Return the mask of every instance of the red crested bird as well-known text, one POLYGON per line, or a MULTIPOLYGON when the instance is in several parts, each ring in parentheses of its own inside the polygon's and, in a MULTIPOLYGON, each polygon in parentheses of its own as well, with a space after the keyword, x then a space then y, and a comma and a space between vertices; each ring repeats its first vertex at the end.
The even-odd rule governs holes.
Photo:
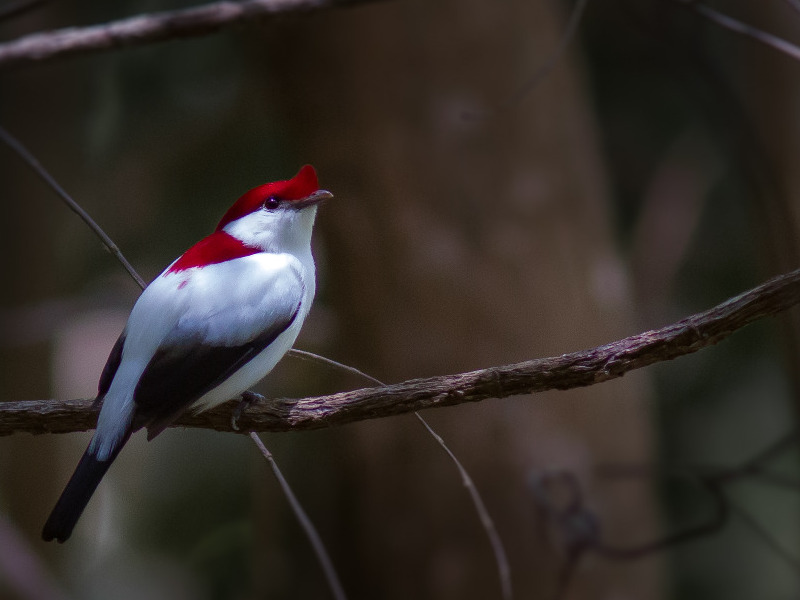
POLYGON ((240 395, 266 375, 293 345, 311 306, 315 293, 315 270, 310 241, 319 202, 333 195, 319 188, 315 170, 307 164, 292 179, 264 184, 245 193, 227 211, 212 234, 198 242, 165 269, 141 294, 101 373, 96 402, 102 403, 96 431, 77 467, 44 526, 42 539, 66 541, 99 483, 133 432, 146 427, 150 441, 186 411, 202 411, 240 395))

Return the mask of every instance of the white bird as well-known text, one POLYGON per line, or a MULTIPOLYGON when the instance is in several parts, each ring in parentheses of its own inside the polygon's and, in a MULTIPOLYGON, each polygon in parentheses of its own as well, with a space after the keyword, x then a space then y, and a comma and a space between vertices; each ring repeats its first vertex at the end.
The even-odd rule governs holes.
POLYGON ((43 540, 67 540, 98 484, 132 433, 146 426, 149 441, 186 411, 203 411, 241 394, 265 376, 292 346, 311 307, 315 292, 315 267, 311 250, 311 236, 319 201, 332 197, 328 191, 319 189, 315 170, 307 164, 291 180, 268 183, 248 191, 227 211, 214 232, 194 245, 161 273, 141 294, 101 373, 96 402, 103 402, 95 434, 42 531, 43 540))

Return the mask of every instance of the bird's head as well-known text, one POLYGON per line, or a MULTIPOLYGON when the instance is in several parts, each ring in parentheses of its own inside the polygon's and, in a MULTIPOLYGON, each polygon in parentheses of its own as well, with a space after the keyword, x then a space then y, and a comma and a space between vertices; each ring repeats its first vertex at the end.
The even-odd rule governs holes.
POLYGON ((319 189, 316 172, 312 166, 306 164, 292 179, 264 184, 252 189, 239 198, 224 215, 217 227, 216 231, 224 231, 248 245, 258 247, 265 251, 280 252, 299 251, 309 246, 318 203, 333 196, 329 191, 319 189))

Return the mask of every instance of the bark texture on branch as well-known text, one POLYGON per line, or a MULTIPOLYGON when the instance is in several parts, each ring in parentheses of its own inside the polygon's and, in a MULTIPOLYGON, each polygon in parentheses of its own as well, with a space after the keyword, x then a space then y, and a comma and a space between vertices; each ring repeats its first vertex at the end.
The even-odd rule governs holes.
MULTIPOLYGON (((240 433, 250 431, 286 431, 314 429, 433 408, 556 389, 563 390, 587 386, 617 378, 632 370, 692 353, 717 343, 739 329, 761 318, 776 314, 800 303, 800 269, 772 279, 757 287, 707 310, 660 329, 648 331, 588 350, 452 375, 411 380, 397 384, 296 400, 274 399, 249 408, 239 421, 240 433)), ((62 433, 88 430, 95 426, 97 415, 91 400, 0 402, 0 436, 20 432, 34 433, 62 433)), ((182 417, 174 426, 203 428, 232 432, 230 403, 206 412, 182 417)))
POLYGON ((246 0, 240 2, 224 1, 187 9, 140 15, 108 23, 84 27, 67 28, 55 31, 35 33, 0 45, 0 67, 46 60, 75 54, 118 49, 123 47, 141 45, 179 38, 200 36, 216 32, 225 27, 289 13, 303 13, 325 8, 352 6, 366 0, 246 0))

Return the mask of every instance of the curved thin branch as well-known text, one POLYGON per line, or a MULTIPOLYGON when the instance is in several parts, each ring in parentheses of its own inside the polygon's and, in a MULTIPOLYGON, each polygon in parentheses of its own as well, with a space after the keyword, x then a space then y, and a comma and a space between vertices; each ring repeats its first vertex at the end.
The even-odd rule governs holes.
MULTIPOLYGON (((510 565, 504 545, 492 518, 478 489, 468 471, 443 439, 419 413, 415 411, 414 415, 421 424, 446 453, 460 474, 463 485, 468 492, 487 536, 493 552, 498 571, 502 600, 509 600, 513 599, 513 590, 510 565)), ((386 386, 383 382, 355 368, 324 357, 301 350, 293 349, 294 356, 301 359, 315 361, 354 374, 380 386, 386 386)))
MULTIPOLYGON (((761 30, 753 26, 733 18, 726 14, 716 10, 696 0, 671 0, 676 3, 684 6, 723 28, 763 44, 796 60, 800 60, 800 47, 784 39, 770 33, 761 30)), ((797 9, 799 3, 791 2, 792 6, 797 9)))
POLYGON ((799 14, 800 14, 800 0, 785 0, 785 1, 793 10, 799 14))
POLYGON ((224 28, 243 23, 262 20, 282 14, 311 12, 319 9, 350 6, 362 3, 368 0, 245 0, 241 1, 223 1, 186 9, 139 15, 117 21, 85 27, 76 27, 32 34, 0 44, 0 67, 47 60, 77 54, 111 50, 154 43, 177 38, 194 37, 214 33, 224 28))
MULTIPOLYGON (((800 269, 771 279, 763 284, 712 308, 657 330, 652 330, 597 347, 567 354, 459 374, 412 380, 397 384, 296 400, 276 399, 251 407, 238 421, 241 431, 288 431, 314 429, 433 408, 556 389, 563 390, 592 385, 620 377, 630 371, 686 355, 715 344, 754 321, 776 314, 800 303, 800 269)), ((58 401, 57 400, 0 402, 0 436, 18 432, 41 433, 60 433, 92 429, 96 421, 96 412, 90 400, 58 401)), ((223 405, 207 412, 181 417, 174 426, 207 428, 231 432, 230 405, 223 405)))
POLYGON ((504 102, 499 111, 503 112, 517 105, 541 83, 553 70, 566 53, 570 45, 575 38, 585 10, 588 0, 577 0, 567 21, 566 27, 556 47, 543 63, 523 84, 520 89, 504 102))
POLYGON ((300 526, 304 531, 321 566, 330 590, 336 600, 348 600, 329 554, 326 549, 318 532, 280 470, 272 454, 267 448, 259 436, 252 431, 249 435, 267 461, 300 526))
POLYGON ((16 18, 28 12, 39 8, 49 0, 16 0, 18 1, 8 3, 4 6, 0 8, 0 21, 16 18))
POLYGON ((60 185, 21 142, 0 126, 0 140, 6 144, 22 158, 37 174, 66 204, 96 235, 142 289, 147 286, 144 281, 124 256, 119 248, 105 232, 91 217, 60 185))

